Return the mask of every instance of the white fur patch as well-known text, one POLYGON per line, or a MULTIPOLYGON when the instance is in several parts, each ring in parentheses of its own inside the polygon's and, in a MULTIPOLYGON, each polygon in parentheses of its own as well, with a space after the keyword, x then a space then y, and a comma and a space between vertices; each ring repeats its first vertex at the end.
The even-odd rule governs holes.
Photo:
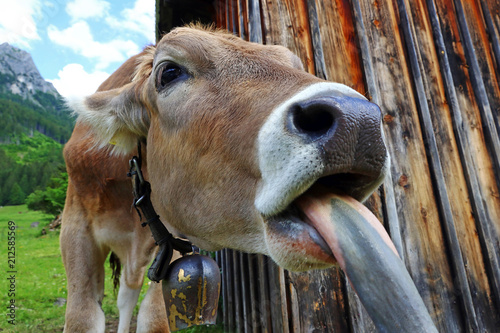
POLYGON ((258 151, 259 165, 262 176, 262 180, 258 188, 255 203, 256 208, 263 214, 268 216, 279 212, 286 208, 295 198, 307 190, 322 173, 325 167, 318 148, 315 144, 305 144, 300 137, 290 133, 286 127, 288 110, 295 103, 307 100, 316 96, 331 95, 335 96, 346 95, 356 98, 367 99, 354 90, 342 84, 329 82, 322 82, 307 87, 279 106, 273 111, 259 132, 258 139, 258 151))
POLYGON ((120 284, 117 301, 117 305, 119 310, 119 318, 118 333, 129 333, 130 322, 133 314, 133 311, 137 303, 140 294, 141 288, 133 289, 127 286, 125 279, 125 274, 122 274, 120 278, 120 284))

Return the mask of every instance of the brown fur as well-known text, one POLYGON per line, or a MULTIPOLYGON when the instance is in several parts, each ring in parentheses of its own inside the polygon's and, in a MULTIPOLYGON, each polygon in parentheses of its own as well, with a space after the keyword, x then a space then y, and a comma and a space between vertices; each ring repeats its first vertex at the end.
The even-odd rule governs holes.
MULTIPOLYGON (((124 266, 123 274, 127 284, 132 288, 140 288, 143 283, 144 272, 154 253, 154 244, 149 230, 141 227, 138 215, 131 207, 133 199, 130 180, 127 176, 129 159, 133 156, 134 151, 127 156, 110 156, 110 147, 102 149, 95 149, 95 142, 89 127, 77 121, 72 137, 66 145, 64 151, 69 177, 69 182, 61 234, 61 247, 68 280, 68 300, 65 330, 69 332, 85 332, 94 324, 88 319, 93 317, 93 313, 101 311, 98 303, 102 300, 104 279, 103 262, 111 249, 117 258, 124 266)), ((107 90, 125 85, 131 81, 139 56, 135 56, 128 60, 99 87, 98 91, 107 90)), ((157 317, 162 318, 156 325, 160 331, 168 330, 164 311, 159 306, 157 317)), ((155 302, 163 302, 160 292, 155 302)))
MULTIPOLYGON (((166 35, 157 45, 128 60, 99 87, 98 92, 74 107, 80 116, 73 134, 64 151, 69 175, 69 185, 61 235, 61 247, 68 278, 68 301, 65 330, 71 332, 98 329, 95 322, 104 318, 98 305, 103 295, 104 271, 102 266, 109 251, 114 252, 123 265, 123 279, 130 290, 141 287, 145 270, 155 250, 149 230, 141 227, 136 213, 131 209, 132 193, 130 181, 126 176, 129 160, 134 153, 136 140, 146 140, 144 174, 152 185, 152 200, 163 221, 173 233, 185 236, 202 248, 214 250, 226 247, 273 255, 266 243, 274 239, 265 234, 266 218, 253 206, 262 176, 258 161, 257 137, 261 128, 275 108, 307 87, 323 81, 304 72, 298 58, 285 48, 248 43, 229 34, 211 30, 180 28, 166 35), (159 93, 156 86, 159 64, 168 60, 182 66, 189 76, 159 93), (115 147, 109 145, 109 141, 117 141, 115 147)), ((140 327, 147 331, 169 331, 159 284, 152 284, 146 300, 141 307, 152 312, 139 312, 140 327)), ((311 266, 315 259, 302 252, 293 255, 304 257, 296 264, 311 266)), ((282 248, 279 256, 296 250, 282 248)))

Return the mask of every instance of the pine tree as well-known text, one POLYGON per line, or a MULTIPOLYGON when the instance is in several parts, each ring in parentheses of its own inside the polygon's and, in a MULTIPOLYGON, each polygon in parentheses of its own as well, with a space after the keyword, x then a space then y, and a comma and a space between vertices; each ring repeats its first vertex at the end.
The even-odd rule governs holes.
POLYGON ((27 169, 29 168, 23 167, 23 170, 21 178, 19 181, 19 185, 24 193, 31 193, 33 189, 29 182, 27 173, 27 169))
POLYGON ((24 203, 26 198, 26 194, 23 191, 20 185, 16 182, 12 187, 9 199, 9 204, 14 205, 19 205, 24 203))

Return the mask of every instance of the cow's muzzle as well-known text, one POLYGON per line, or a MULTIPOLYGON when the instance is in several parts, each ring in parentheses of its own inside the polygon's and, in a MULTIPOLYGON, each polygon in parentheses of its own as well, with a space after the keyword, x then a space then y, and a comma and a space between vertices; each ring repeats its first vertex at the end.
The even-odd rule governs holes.
POLYGON ((259 162, 262 178, 255 203, 258 210, 265 215, 273 215, 283 210, 297 197, 319 180, 328 187, 334 187, 361 201, 365 200, 382 182, 388 169, 389 160, 381 126, 381 113, 378 107, 353 90, 341 85, 332 83, 320 83, 311 86, 295 95, 274 110, 259 132, 258 143, 259 162))
POLYGON ((329 96, 319 95, 319 96, 292 104, 289 109, 287 118, 287 130, 292 134, 300 137, 305 144, 315 146, 324 165, 322 182, 331 187, 335 187, 362 201, 379 185, 381 176, 385 174, 387 159, 387 154, 381 127, 381 112, 378 106, 358 97, 342 96, 329 96))

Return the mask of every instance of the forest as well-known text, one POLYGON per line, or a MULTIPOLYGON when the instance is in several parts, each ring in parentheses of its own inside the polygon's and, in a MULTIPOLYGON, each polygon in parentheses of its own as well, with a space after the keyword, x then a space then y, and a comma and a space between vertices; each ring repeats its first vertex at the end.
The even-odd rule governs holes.
POLYGON ((14 142, 17 136, 22 133, 31 134, 37 131, 51 138, 60 143, 66 142, 69 138, 73 127, 74 121, 62 98, 50 94, 37 91, 33 96, 39 105, 23 99, 19 96, 11 94, 0 94, 0 142, 5 143, 9 143, 14 142))
POLYGON ((45 201, 52 211, 56 214, 60 203, 55 204, 56 201, 61 201, 61 193, 65 194, 67 179, 62 151, 63 145, 69 138, 74 124, 74 120, 61 98, 53 95, 36 91, 33 96, 36 103, 11 94, 0 94, 0 205, 14 205, 32 202, 35 206, 45 201))

